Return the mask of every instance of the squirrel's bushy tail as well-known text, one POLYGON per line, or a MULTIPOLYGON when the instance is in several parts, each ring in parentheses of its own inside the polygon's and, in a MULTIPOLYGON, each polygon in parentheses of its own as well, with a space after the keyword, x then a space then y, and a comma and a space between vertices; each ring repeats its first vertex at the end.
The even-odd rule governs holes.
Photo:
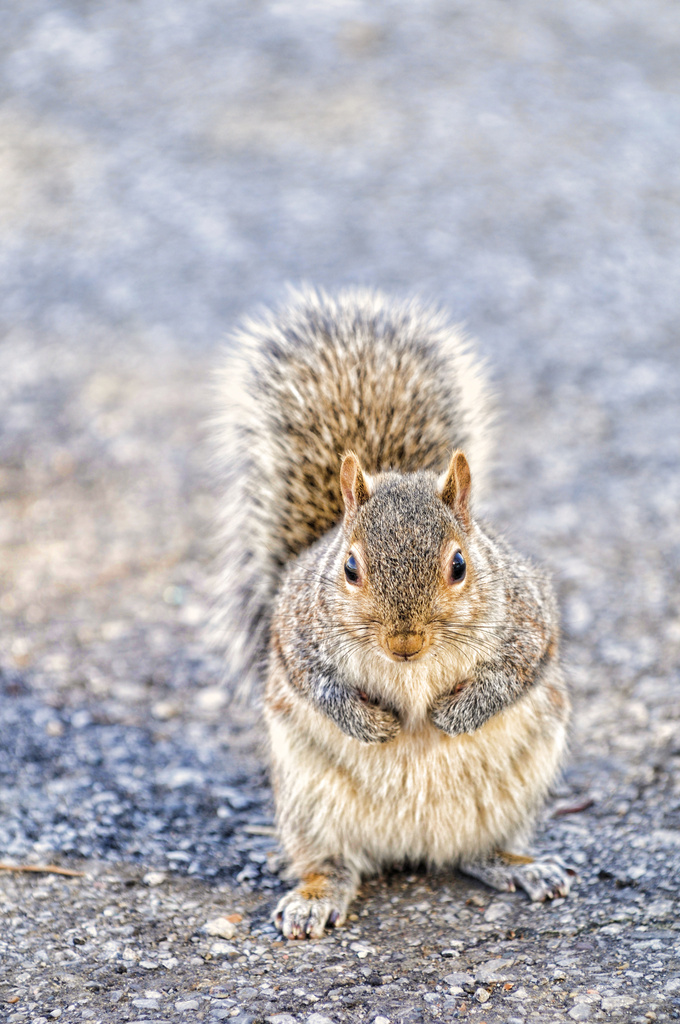
POLYGON ((470 462, 475 493, 480 491, 488 465, 491 406, 482 366, 471 352, 462 333, 439 312, 412 301, 396 301, 376 291, 349 289, 332 297, 319 290, 292 291, 285 306, 245 323, 231 339, 233 350, 219 376, 219 413, 216 436, 223 491, 220 501, 219 574, 213 632, 225 655, 230 675, 241 692, 248 691, 266 655, 272 604, 285 563, 328 531, 343 515, 338 469, 345 450, 355 450, 368 474, 386 470, 446 469, 452 449, 463 448, 470 462))

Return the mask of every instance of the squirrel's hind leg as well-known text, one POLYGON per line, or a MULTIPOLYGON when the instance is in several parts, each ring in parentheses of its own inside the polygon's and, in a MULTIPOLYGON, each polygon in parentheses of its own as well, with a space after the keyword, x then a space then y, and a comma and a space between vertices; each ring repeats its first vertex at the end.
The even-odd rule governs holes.
POLYGON ((471 876, 500 891, 514 891, 519 887, 527 893, 532 901, 540 901, 567 896, 577 872, 567 865, 556 854, 538 858, 524 857, 499 851, 492 857, 484 861, 462 863, 457 866, 461 873, 471 876))
POLYGON ((299 885, 280 900, 273 916, 276 927, 289 939, 321 938, 324 934, 326 926, 338 927, 344 923, 348 908, 358 889, 358 877, 347 868, 333 865, 325 865, 317 871, 304 875, 299 885))

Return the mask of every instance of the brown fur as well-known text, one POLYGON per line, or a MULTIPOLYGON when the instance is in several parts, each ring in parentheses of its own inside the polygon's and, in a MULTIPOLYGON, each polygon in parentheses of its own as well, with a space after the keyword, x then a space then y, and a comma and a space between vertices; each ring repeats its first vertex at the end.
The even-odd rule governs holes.
POLYGON ((300 897, 305 900, 316 900, 321 899, 327 896, 330 888, 329 880, 327 875, 319 873, 310 873, 303 877, 301 884, 298 889, 300 897))

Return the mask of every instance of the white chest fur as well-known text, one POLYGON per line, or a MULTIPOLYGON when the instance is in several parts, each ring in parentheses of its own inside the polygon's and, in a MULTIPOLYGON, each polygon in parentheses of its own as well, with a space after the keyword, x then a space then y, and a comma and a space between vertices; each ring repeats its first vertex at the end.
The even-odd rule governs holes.
POLYGON ((545 693, 539 688, 471 734, 448 736, 427 723, 403 731, 388 744, 363 744, 344 735, 325 716, 305 710, 284 719, 268 715, 282 837, 285 845, 288 822, 298 836, 302 830, 315 856, 342 857, 363 873, 383 864, 423 861, 435 866, 483 856, 496 847, 503 846, 528 827, 559 766, 567 730, 550 715, 545 693))

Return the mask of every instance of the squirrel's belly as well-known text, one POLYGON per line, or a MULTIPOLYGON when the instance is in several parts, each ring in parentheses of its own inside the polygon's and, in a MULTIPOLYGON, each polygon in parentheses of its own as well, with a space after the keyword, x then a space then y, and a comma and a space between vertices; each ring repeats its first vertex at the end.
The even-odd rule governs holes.
POLYGON ((334 726, 322 727, 308 744, 290 733, 284 722, 269 721, 283 840, 294 862, 300 849, 313 850, 321 859, 341 855, 362 870, 407 860, 443 865, 483 856, 528 827, 558 769, 567 736, 564 726, 554 720, 549 730, 541 708, 543 695, 538 691, 489 721, 474 733, 451 737, 427 724, 416 732, 403 732, 389 744, 361 744, 338 733, 334 726))

